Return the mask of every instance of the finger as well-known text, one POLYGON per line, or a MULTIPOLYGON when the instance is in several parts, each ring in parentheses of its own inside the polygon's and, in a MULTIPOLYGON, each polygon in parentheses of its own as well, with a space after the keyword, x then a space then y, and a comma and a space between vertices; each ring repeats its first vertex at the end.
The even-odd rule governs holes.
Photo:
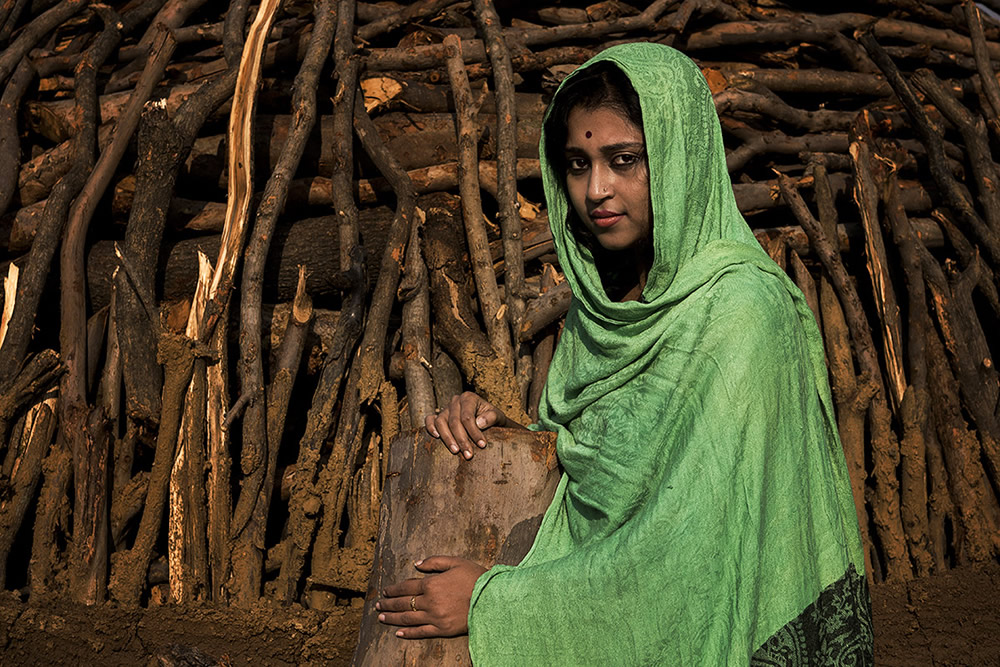
POLYGON ((470 437, 480 448, 485 448, 487 443, 481 429, 494 425, 495 415, 491 410, 482 411, 481 406, 485 404, 480 397, 470 392, 462 395, 461 419, 463 426, 470 437))
POLYGON ((452 556, 432 556, 421 560, 415 561, 414 567, 421 572, 442 572, 450 569, 465 560, 463 558, 452 556))
POLYGON ((427 611, 422 603, 423 596, 412 595, 410 596, 387 597, 379 599, 376 605, 376 610, 380 612, 413 612, 415 606, 419 612, 421 610, 427 611))
POLYGON ((448 423, 446 411, 437 416, 435 420, 435 426, 440 435, 440 438, 447 448, 454 454, 459 454, 460 450, 458 443, 448 423))
POLYGON ((434 423, 437 415, 432 414, 428 414, 425 418, 425 428, 430 435, 435 438, 440 438, 440 435, 434 423))
POLYGON ((396 636, 405 639, 420 639, 438 637, 444 637, 448 635, 435 625, 429 624, 425 625, 401 629, 396 632, 396 636))
POLYGON ((423 594, 424 582, 422 578, 412 578, 401 582, 387 586, 383 591, 382 598, 407 597, 423 594))
POLYGON ((466 426, 463 420, 463 412, 462 397, 456 395, 452 400, 448 411, 449 415, 447 420, 448 426, 464 458, 471 459, 473 455, 473 448, 472 441, 469 439, 466 426))
POLYGON ((431 624, 426 624, 420 626, 404 628, 396 631, 396 636, 403 639, 418 639, 447 636, 438 627, 431 624))
POLYGON ((417 626, 426 624, 430 621, 430 617, 426 612, 417 610, 416 612, 411 611, 399 612, 383 612, 378 615, 379 622, 389 625, 404 626, 417 626))

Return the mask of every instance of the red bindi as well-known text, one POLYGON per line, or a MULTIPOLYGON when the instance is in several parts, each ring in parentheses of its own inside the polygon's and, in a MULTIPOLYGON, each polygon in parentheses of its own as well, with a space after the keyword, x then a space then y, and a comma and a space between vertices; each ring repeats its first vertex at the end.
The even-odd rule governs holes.
POLYGON ((588 139, 592 137, 592 133, 591 131, 587 131, 585 135, 588 139))

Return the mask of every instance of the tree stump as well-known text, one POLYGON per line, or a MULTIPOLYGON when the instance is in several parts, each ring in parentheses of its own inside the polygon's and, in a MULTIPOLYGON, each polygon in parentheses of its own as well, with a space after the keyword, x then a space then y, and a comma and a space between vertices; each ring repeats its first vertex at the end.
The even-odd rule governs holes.
POLYGON ((468 558, 489 567, 497 563, 516 564, 527 554, 560 478, 555 449, 555 434, 493 428, 486 432, 489 445, 468 461, 451 454, 440 441, 429 437, 423 430, 398 437, 390 447, 380 515, 380 531, 353 665, 418 665, 431 664, 470 665, 467 636, 446 639, 406 640, 395 637, 396 627, 379 624, 374 607, 380 592, 388 584, 420 575, 413 567, 414 560, 434 555, 454 555, 468 558))

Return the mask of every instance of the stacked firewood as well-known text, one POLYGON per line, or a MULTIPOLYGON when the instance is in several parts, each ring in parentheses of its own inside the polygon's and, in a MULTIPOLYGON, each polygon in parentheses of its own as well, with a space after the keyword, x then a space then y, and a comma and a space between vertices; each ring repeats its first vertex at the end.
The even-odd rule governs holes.
POLYGON ((764 247, 805 292, 823 332, 839 424, 873 579, 898 580, 994 559, 1000 551, 1000 387, 992 358, 1000 307, 995 271, 1000 269, 1000 172, 991 154, 1000 144, 1000 87, 991 60, 1000 58, 998 16, 985 4, 947 0, 876 0, 854 13, 811 14, 776 0, 657 0, 642 8, 613 0, 542 7, 485 0, 357 3, 353 0, 263 1, 137 0, 107 5, 74 0, 0 1, 0 229, 7 247, 0 360, 0 581, 34 599, 51 595, 128 604, 207 600, 248 604, 264 597, 323 608, 362 596, 372 557, 388 443, 463 390, 476 390, 522 423, 533 418, 569 293, 555 260, 541 193, 537 145, 545 105, 561 78, 610 44, 640 40, 670 44, 696 59, 716 97, 737 201, 764 247))

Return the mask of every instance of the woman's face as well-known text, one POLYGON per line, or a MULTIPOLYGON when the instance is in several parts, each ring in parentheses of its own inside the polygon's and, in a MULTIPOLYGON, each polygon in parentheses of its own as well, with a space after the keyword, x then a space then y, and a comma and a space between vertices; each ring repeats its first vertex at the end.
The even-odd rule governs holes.
POLYGON ((565 152, 566 166, 566 186, 570 202, 578 216, 603 247, 609 250, 621 250, 642 247, 651 235, 652 214, 649 190, 649 175, 643 132, 616 109, 605 107, 590 109, 575 107, 569 114, 565 152))

